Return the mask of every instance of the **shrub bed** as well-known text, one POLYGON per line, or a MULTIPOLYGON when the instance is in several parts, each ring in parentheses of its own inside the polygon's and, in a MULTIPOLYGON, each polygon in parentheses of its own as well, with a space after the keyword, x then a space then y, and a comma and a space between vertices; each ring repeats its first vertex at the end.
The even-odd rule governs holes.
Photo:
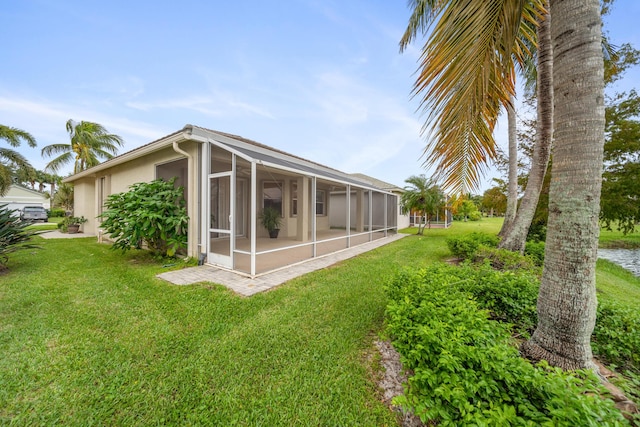
POLYGON ((455 237, 447 238, 446 241, 450 251, 458 258, 468 260, 466 259, 472 260, 475 256, 478 250, 481 245, 492 247, 496 247, 499 241, 497 236, 484 233, 474 232, 472 233, 455 237))
POLYGON ((510 325, 490 320, 491 317, 523 316, 528 318, 522 325, 532 322, 530 305, 536 282, 529 276, 495 272, 488 269, 459 268, 442 265, 436 265, 427 269, 401 272, 386 288, 390 301, 386 311, 387 329, 406 369, 413 373, 404 394, 395 402, 411 410, 424 421, 446 425, 617 425, 624 422, 612 401, 598 396, 601 391, 598 379, 591 373, 582 371, 566 373, 542 364, 534 365, 520 357, 510 333, 510 325), (491 289, 497 289, 496 296, 491 295, 491 289))

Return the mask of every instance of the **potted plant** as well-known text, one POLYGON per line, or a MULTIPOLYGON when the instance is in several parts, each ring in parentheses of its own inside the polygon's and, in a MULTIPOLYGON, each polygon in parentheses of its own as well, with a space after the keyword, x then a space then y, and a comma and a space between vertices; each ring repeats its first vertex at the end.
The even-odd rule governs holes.
POLYGON ((89 220, 83 217, 85 216, 78 217, 70 216, 66 217, 60 222, 58 227, 63 231, 65 231, 70 234, 75 234, 79 232, 80 225, 85 223, 89 220))
POLYGON ((280 228, 282 224, 283 220, 280 214, 279 210, 272 207, 265 207, 259 215, 259 219, 262 225, 269 233, 270 238, 277 238, 280 228))

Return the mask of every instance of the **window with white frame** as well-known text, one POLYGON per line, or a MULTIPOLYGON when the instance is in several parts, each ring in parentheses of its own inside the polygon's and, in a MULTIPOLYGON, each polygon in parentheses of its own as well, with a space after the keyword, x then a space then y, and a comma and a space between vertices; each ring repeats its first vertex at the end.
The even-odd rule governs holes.
POLYGON ((326 191, 324 190, 316 190, 316 215, 319 216, 325 216, 326 214, 326 209, 325 211, 326 203, 326 191))
POLYGON ((283 188, 282 182, 278 181, 264 181, 262 195, 263 193, 263 208, 271 207, 277 210, 282 216, 282 199, 283 195, 282 186, 283 188))
POLYGON ((291 216, 295 217, 296 215, 297 217, 298 200, 297 189, 297 182, 295 181, 291 181, 290 186, 291 184, 291 216))

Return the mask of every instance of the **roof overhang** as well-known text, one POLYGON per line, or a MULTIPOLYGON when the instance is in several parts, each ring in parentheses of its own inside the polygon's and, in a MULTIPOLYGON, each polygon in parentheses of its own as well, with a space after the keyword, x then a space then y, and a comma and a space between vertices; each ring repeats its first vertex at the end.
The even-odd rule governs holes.
POLYGON ((188 130, 186 126, 183 130, 176 132, 138 148, 106 161, 98 165, 63 179, 63 183, 69 183, 87 177, 95 177, 97 173, 106 169, 111 168, 161 150, 173 146, 174 142, 181 142, 188 139, 187 134, 188 130))

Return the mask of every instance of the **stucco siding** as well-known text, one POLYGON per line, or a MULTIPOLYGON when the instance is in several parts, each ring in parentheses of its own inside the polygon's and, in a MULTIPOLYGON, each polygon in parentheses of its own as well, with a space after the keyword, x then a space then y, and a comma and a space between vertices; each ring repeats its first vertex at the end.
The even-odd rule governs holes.
MULTIPOLYGON (((100 224, 96 217, 100 214, 100 180, 105 177, 105 199, 111 194, 126 192, 132 184, 142 182, 149 182, 156 179, 156 166, 174 160, 186 157, 169 147, 140 158, 100 171, 94 175, 74 181, 74 216, 83 216, 89 220, 84 226, 85 232, 98 235, 100 224)), ((197 203, 198 182, 194 176, 196 172, 190 172, 187 187, 189 192, 188 199, 191 205, 186 207, 190 215, 189 236, 189 244, 188 251, 189 255, 196 256, 198 249, 198 231, 197 222, 199 213, 197 203)), ((198 164, 197 155, 197 144, 191 142, 181 143, 180 148, 195 157, 193 164, 198 164)))

